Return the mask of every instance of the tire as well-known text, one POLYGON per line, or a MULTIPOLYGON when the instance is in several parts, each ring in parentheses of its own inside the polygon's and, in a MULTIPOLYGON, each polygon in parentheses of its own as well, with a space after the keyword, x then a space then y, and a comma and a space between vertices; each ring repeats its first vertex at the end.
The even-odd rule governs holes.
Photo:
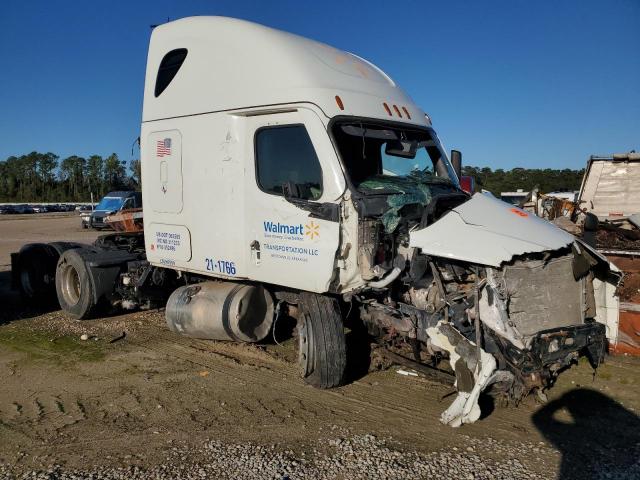
POLYGON ((86 263, 77 250, 68 250, 61 255, 56 271, 56 291, 59 303, 63 311, 73 318, 78 320, 89 318, 95 313, 97 306, 95 300, 94 289, 90 277, 90 273, 86 263))
POLYGON ((346 342, 342 317, 337 300, 330 297, 304 292, 300 294, 300 305, 301 313, 298 328, 298 341, 299 363, 304 381, 312 386, 325 389, 336 387, 342 384, 347 364, 346 347, 346 342))
POLYGON ((46 303, 52 303, 56 299, 55 290, 55 280, 56 265, 59 255, 55 248, 46 244, 30 244, 21 249, 18 262, 16 276, 18 287, 21 294, 25 299, 46 303))

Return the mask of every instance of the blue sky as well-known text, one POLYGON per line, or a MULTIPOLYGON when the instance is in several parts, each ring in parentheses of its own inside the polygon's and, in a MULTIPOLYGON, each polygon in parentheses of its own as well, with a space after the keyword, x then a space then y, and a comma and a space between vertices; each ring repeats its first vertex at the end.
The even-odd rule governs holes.
POLYGON ((431 115, 434 125, 447 147, 462 149, 465 164, 503 168, 582 168, 590 154, 604 154, 640 148, 640 0, 509 1, 285 1, 167 0, 145 1, 55 1, 4 0, 0 6, 0 53, 3 59, 0 77, 0 159, 33 151, 52 151, 62 156, 118 153, 122 159, 131 160, 131 143, 138 137, 147 46, 151 24, 192 15, 223 15, 243 18, 307 36, 363 56, 385 70, 431 115))

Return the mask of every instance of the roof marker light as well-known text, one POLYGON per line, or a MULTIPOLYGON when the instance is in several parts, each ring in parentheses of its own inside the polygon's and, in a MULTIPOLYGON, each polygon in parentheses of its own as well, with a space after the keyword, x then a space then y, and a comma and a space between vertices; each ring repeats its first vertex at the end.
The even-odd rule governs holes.
POLYGON ((402 118, 402 115, 397 105, 394 104, 393 106, 394 110, 399 117, 402 118))
POLYGON ((383 105, 385 109, 389 116, 392 116, 392 114, 391 110, 386 102, 384 102, 383 105))
POLYGON ((410 121, 411 117, 406 107, 404 106, 403 105, 402 109, 405 114, 410 121))
POLYGON ((339 109, 343 111, 344 109, 344 105, 340 97, 341 96, 336 95, 335 98, 337 105, 339 108, 339 109))

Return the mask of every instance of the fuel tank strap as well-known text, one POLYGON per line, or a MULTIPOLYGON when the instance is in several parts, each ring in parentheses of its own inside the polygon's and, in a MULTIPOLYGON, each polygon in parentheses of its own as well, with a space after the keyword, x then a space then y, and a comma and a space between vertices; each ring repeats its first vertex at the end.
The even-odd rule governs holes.
POLYGON ((240 342, 241 341, 234 333, 231 328, 229 316, 229 310, 232 302, 235 296, 239 290, 243 288, 244 285, 236 285, 227 296, 223 304, 222 311, 222 325, 225 332, 230 338, 234 341, 240 342))

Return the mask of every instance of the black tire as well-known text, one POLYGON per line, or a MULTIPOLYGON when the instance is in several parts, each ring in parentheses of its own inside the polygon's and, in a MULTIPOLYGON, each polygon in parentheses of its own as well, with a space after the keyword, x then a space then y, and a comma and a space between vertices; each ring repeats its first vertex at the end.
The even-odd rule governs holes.
POLYGON ((347 362, 345 333, 339 305, 336 299, 318 294, 303 292, 300 296, 300 317, 298 327, 298 338, 299 362, 305 382, 315 387, 324 389, 340 386, 343 381, 347 362))
POLYGON ((56 265, 59 255, 55 248, 47 244, 30 244, 21 249, 18 262, 16 276, 19 290, 22 296, 29 300, 46 303, 52 303, 56 299, 55 290, 55 279, 56 265))
POLYGON ((71 317, 79 320, 89 318, 96 312, 97 305, 94 299, 95 295, 88 268, 86 263, 77 250, 68 250, 61 255, 58 262, 56 272, 56 291, 59 303, 62 309, 71 317))

